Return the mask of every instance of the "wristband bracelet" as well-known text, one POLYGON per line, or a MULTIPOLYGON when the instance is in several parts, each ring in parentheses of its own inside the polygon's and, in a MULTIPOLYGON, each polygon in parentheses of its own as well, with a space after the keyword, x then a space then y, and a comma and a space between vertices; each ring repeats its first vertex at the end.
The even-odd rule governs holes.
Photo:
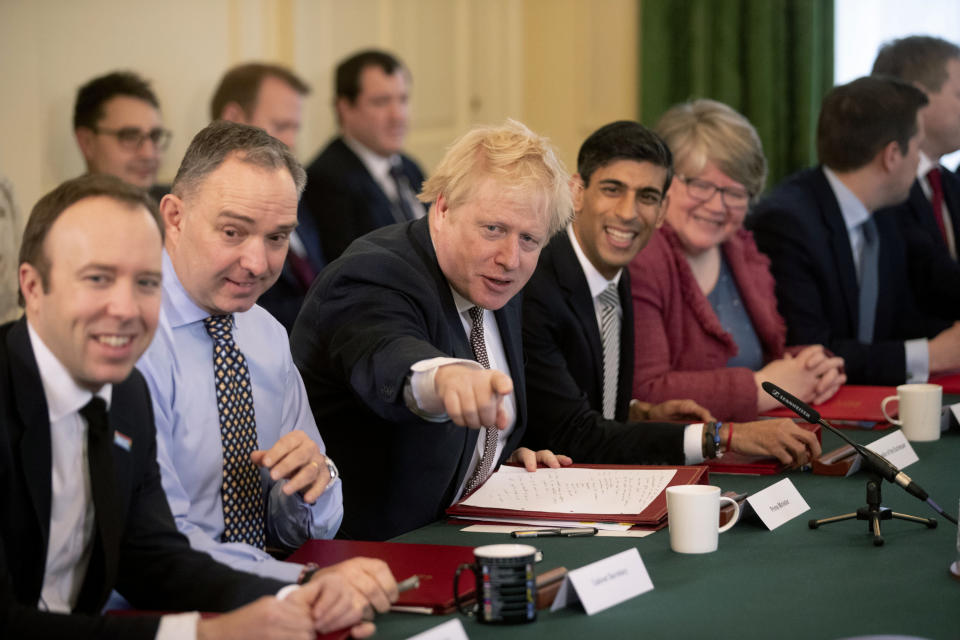
POLYGON ((297 584, 300 585, 306 584, 320 568, 316 563, 310 562, 305 565, 301 571, 297 580, 297 584))
POLYGON ((723 423, 718 421, 713 423, 714 457, 718 458, 722 456, 721 446, 720 429, 723 423))
POLYGON ((728 433, 725 447, 725 451, 731 451, 732 435, 733 431, 734 423, 730 422, 728 425, 728 433))

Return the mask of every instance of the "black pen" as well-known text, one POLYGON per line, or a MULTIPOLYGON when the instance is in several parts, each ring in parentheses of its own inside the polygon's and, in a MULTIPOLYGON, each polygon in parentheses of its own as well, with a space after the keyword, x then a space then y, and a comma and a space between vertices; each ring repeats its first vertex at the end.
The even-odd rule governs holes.
POLYGON ((583 537, 596 535, 598 531, 595 527, 591 527, 585 528, 577 527, 575 528, 563 528, 551 529, 529 530, 520 530, 511 532, 511 536, 515 538, 563 537, 583 537))

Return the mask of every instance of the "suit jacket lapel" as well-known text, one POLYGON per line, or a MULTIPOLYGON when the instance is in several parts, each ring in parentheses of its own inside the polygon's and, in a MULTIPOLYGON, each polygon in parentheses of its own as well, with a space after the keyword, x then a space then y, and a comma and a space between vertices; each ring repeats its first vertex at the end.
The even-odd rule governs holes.
POLYGON ((499 331, 514 385, 514 392, 517 416, 514 430, 511 434, 501 456, 501 461, 510 455, 522 436, 527 421, 523 354, 522 349, 522 335, 521 322, 522 294, 521 292, 495 313, 499 331))
POLYGON ((838 202, 822 170, 818 169, 814 173, 815 178, 812 184, 815 195, 820 204, 820 211, 830 234, 830 246, 837 268, 837 275, 846 306, 850 323, 849 329, 855 336, 858 328, 859 304, 859 287, 848 233, 838 202))
POLYGON ((15 393, 13 400, 23 428, 23 435, 20 442, 20 451, 27 487, 30 494, 41 535, 41 564, 45 563, 49 534, 51 506, 51 471, 52 461, 50 428, 48 410, 38 369, 30 343, 25 317, 10 328, 7 338, 7 344, 10 355, 11 382, 15 393))
MULTIPOLYGON (((590 293, 586 278, 566 231, 561 231, 550 243, 555 247, 552 253, 557 279, 567 304, 572 310, 589 346, 592 370, 589 379, 595 381, 592 389, 587 394, 602 403, 602 386, 603 368, 602 355, 603 351, 593 298, 590 293)), ((632 336, 632 325, 630 329, 632 336)))
POLYGON ((622 311, 617 398, 615 414, 615 418, 622 422, 627 420, 628 416, 629 403, 632 395, 632 387, 634 336, 634 325, 633 321, 631 283, 628 268, 622 268, 618 289, 622 311))
POLYGON ((960 243, 960 205, 960 180, 956 175, 941 165, 942 184, 944 193, 944 202, 949 212, 948 217, 952 227, 955 243, 960 243))
POLYGON ((393 213, 393 204, 362 161, 345 142, 342 138, 337 138, 345 163, 353 168, 343 170, 348 175, 355 176, 361 189, 368 196, 373 206, 368 209, 375 224, 375 228, 388 225, 397 222, 393 213))

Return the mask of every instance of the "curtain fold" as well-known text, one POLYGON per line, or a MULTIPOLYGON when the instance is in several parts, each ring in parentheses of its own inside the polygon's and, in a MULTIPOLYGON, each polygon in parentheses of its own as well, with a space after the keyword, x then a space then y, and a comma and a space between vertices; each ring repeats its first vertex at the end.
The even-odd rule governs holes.
POLYGON ((641 123, 653 126, 665 110, 675 103, 698 98, 711 98, 728 104, 745 115, 757 127, 769 165, 768 189, 792 172, 816 163, 815 131, 820 102, 833 83, 834 0, 640 0, 640 65, 639 98, 641 123))

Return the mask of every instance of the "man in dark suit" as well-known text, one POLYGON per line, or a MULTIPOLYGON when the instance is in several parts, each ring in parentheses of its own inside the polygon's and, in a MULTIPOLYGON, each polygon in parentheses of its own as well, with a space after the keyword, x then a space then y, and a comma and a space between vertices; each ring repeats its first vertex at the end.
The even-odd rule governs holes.
MULTIPOLYGON (((220 119, 258 127, 283 142, 293 152, 301 125, 302 102, 310 91, 309 86, 289 69, 279 65, 253 62, 233 67, 224 75, 212 98, 210 112, 212 121, 220 119)), ((312 216, 301 198, 297 212, 298 226, 290 235, 289 249, 279 279, 256 302, 267 310, 290 332, 304 298, 314 278, 326 263, 312 216)))
POLYGON ((379 230, 355 242, 341 258, 327 267, 312 287, 291 336, 294 359, 301 372, 317 422, 330 452, 350 482, 344 484, 345 515, 340 535, 364 539, 386 539, 436 520, 452 502, 487 478, 496 466, 507 459, 521 461, 532 471, 538 461, 554 466, 570 462, 567 457, 516 449, 528 420, 523 370, 519 292, 532 273, 541 249, 552 234, 565 225, 571 213, 567 177, 547 142, 517 122, 474 130, 453 144, 420 198, 433 203, 428 218, 379 230))
POLYGON ((907 201, 891 209, 890 214, 898 217, 901 224, 922 231, 936 250, 957 260, 957 243, 960 238, 960 178, 939 164, 941 156, 960 150, 960 47, 939 38, 927 36, 912 36, 888 42, 880 50, 873 66, 873 73, 896 77, 917 87, 925 93, 929 102, 919 113, 925 134, 920 146, 920 156, 916 176, 907 201))
POLYGON ((353 55, 338 65, 335 79, 336 113, 341 132, 307 168, 308 182, 302 199, 315 221, 325 258, 330 262, 338 257, 354 239, 376 228, 422 217, 426 209, 415 199, 423 180, 423 174, 418 165, 402 152, 408 124, 408 104, 409 72, 398 59, 385 51, 367 50, 353 55))
POLYGON ((160 305, 161 227, 155 204, 144 192, 111 176, 85 176, 61 185, 38 202, 27 224, 20 256, 19 281, 26 317, 0 329, 0 636, 12 638, 122 638, 313 637, 316 629, 334 629, 359 622, 361 611, 342 578, 329 574, 280 600, 273 596, 284 584, 234 571, 189 548, 187 540, 176 531, 160 481, 150 397, 146 385, 132 366, 154 337, 160 305), (255 603, 221 617, 202 621, 197 614, 141 617, 96 617, 114 587, 141 609, 223 611, 259 598, 255 603))
POLYGON ((712 422, 708 412, 691 401, 670 401, 638 412, 638 401, 631 402, 634 340, 629 271, 624 268, 645 245, 664 219, 668 186, 672 179, 672 155, 666 144, 654 133, 636 122, 618 121, 600 128, 585 140, 578 155, 578 172, 571 181, 575 218, 569 227, 556 235, 542 253, 537 269, 523 293, 523 340, 531 421, 524 442, 528 447, 562 450, 581 462, 649 464, 694 464, 723 452, 717 443, 730 443, 733 450, 750 454, 775 455, 787 464, 803 464, 820 453, 816 437, 787 420, 770 420, 736 425, 736 438, 729 438, 731 425, 712 422), (690 425, 627 422, 650 418, 681 420, 693 417, 698 420, 690 425))
POLYGON ((833 89, 823 100, 817 131, 817 148, 821 166, 794 174, 762 201, 747 220, 761 250, 770 256, 780 312, 787 322, 787 344, 822 344, 844 359, 849 383, 893 385, 909 381, 924 381, 928 374, 960 367, 960 327, 920 311, 916 301, 920 295, 940 305, 944 317, 953 318, 956 295, 942 278, 928 277, 922 285, 933 292, 915 295, 908 280, 908 247, 893 218, 871 215, 878 209, 904 201, 915 178, 923 129, 918 112, 928 102, 922 91, 895 79, 876 76, 859 79, 833 89))

